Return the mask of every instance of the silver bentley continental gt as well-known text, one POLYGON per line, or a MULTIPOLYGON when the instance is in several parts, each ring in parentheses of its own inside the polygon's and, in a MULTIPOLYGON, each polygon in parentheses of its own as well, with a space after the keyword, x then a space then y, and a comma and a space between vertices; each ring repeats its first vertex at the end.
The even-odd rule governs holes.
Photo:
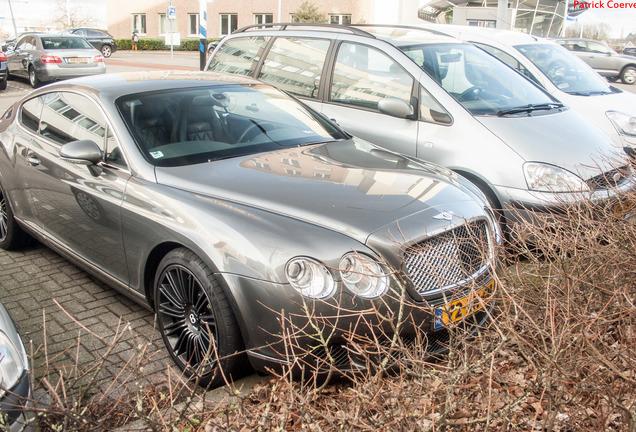
POLYGON ((221 385, 224 379, 244 373, 250 364, 259 371, 301 364, 345 373, 366 367, 368 357, 359 349, 367 341, 382 347, 397 338, 407 346, 433 354, 447 349, 450 329, 456 322, 473 330, 486 321, 492 304, 494 251, 500 236, 484 196, 464 179, 446 169, 393 153, 352 137, 320 115, 275 88, 248 78, 210 73, 152 71, 81 78, 47 86, 20 99, 3 116, 0 122, 0 200, 2 208, 0 247, 14 250, 34 236, 85 270, 154 310, 166 347, 184 373, 205 385, 221 385))

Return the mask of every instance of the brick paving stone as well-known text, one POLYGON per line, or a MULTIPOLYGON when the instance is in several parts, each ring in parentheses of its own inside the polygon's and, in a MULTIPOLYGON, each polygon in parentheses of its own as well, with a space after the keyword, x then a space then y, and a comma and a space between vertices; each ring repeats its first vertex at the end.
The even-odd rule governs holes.
MULTIPOLYGON (((78 331, 80 335, 79 356, 79 367, 84 370, 103 358, 119 324, 120 332, 126 333, 106 360, 106 367, 99 373, 96 388, 105 389, 122 370, 132 355, 136 364, 140 345, 147 344, 148 358, 142 362, 146 373, 158 374, 152 379, 165 380, 167 371, 166 365, 172 363, 158 331, 154 326, 154 315, 151 311, 96 280, 48 248, 37 244, 20 251, 10 252, 0 251, 0 299, 12 315, 24 340, 27 351, 35 353, 31 361, 36 381, 45 373, 44 337, 46 333, 46 351, 50 364, 68 371, 73 369, 78 351, 78 331), (97 336, 93 336, 79 326, 78 321, 97 336), (62 308, 73 317, 66 316, 62 308)), ((118 383, 115 387, 122 391, 122 384, 118 383)))

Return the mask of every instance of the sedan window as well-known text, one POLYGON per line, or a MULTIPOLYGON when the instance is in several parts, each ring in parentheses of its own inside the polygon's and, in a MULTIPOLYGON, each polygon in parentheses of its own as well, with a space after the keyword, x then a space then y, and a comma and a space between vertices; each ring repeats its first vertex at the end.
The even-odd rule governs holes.
POLYGON ((158 166, 179 166, 254 154, 272 150, 348 138, 344 133, 327 121, 273 87, 262 85, 234 85, 197 88, 135 94, 118 99, 116 103, 122 118, 127 124, 138 147, 147 160, 158 166))
POLYGON ((66 92, 53 92, 41 96, 44 106, 41 117, 40 134, 59 144, 63 144, 77 140, 93 140, 104 152, 106 128, 106 121, 104 116, 99 110, 96 104, 84 97, 74 93, 66 92))
POLYGON ((55 37, 48 36, 40 38, 43 46, 43 49, 47 50, 70 49, 90 49, 94 48, 85 39, 78 37, 67 37, 61 36, 55 37))
POLYGON ((20 113, 20 123, 27 129, 33 132, 37 133, 39 128, 39 123, 43 105, 40 99, 36 97, 27 101, 22 105, 20 113))

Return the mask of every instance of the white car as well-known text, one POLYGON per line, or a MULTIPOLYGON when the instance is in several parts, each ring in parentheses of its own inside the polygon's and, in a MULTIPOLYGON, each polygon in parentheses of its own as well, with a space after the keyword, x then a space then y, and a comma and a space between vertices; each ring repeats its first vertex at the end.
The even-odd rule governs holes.
POLYGON ((621 90, 611 85, 582 60, 554 42, 531 35, 512 31, 453 25, 430 24, 423 27, 475 44, 526 76, 541 86, 557 99, 573 108, 600 128, 614 140, 616 147, 623 147, 631 156, 636 157, 636 95, 621 90))

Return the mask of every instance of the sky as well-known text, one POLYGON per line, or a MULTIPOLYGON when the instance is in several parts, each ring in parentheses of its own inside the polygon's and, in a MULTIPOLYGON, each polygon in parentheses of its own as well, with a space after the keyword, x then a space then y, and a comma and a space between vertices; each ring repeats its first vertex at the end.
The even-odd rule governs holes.
MULTIPOLYGON (((106 17, 106 0, 10 0, 12 5, 18 31, 22 31, 21 26, 32 25, 45 25, 50 21, 50 17, 58 15, 59 3, 68 1, 69 7, 78 9, 81 13, 92 16, 95 21, 94 27, 106 28, 107 24, 106 17), (34 15, 34 11, 39 12, 34 15)), ((631 32, 636 33, 636 8, 630 9, 590 9, 577 17, 579 23, 607 23, 610 29, 611 37, 617 38, 626 36, 631 32)), ((0 0, 0 33, 14 33, 9 8, 9 0, 0 0)), ((614 0, 632 2, 636 0, 614 0)), ((609 0, 600 0, 607 4, 609 0)))
POLYGON ((102 28, 106 28, 107 23, 106 18, 106 0, 4 0, 0 0, 0 32, 13 34, 13 29, 9 4, 10 1, 15 19, 18 32, 23 31, 24 26, 45 26, 51 22, 51 17, 56 17, 59 13, 59 7, 60 3, 65 4, 68 2, 69 8, 77 10, 80 14, 92 17, 95 22, 95 27, 102 28))
MULTIPOLYGON (((621 9, 617 10, 597 9, 591 9, 583 13, 577 17, 579 23, 588 24, 605 23, 609 26, 610 36, 616 38, 626 37, 631 32, 636 34, 636 8, 632 9, 621 9)), ((623 0, 632 2, 633 0, 623 0)))

